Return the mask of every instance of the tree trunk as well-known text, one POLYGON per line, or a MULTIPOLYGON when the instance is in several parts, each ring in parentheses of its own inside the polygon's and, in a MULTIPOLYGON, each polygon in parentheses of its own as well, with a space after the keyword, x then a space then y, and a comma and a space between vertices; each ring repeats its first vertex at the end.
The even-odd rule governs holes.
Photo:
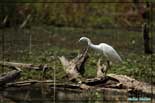
POLYGON ((144 46, 144 52, 147 54, 151 54, 152 52, 150 45, 151 41, 150 43, 149 31, 149 27, 147 23, 144 23, 143 28, 143 32, 144 46))

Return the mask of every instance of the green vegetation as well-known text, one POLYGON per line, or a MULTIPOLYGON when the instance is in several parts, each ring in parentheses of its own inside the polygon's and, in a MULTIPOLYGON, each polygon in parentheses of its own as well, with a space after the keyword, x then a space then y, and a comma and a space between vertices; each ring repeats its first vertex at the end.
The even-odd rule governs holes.
MULTIPOLYGON (((101 42, 105 42, 113 46, 119 53, 123 59, 124 62, 121 64, 113 64, 112 69, 107 72, 109 73, 113 73, 127 75, 142 81, 150 82, 151 78, 151 74, 153 73, 153 78, 155 77, 153 69, 151 72, 151 56, 143 54, 143 38, 141 33, 137 31, 128 31, 124 29, 119 30, 111 29, 90 29, 72 28, 64 27, 60 28, 51 26, 47 27, 44 26, 40 27, 34 27, 29 30, 25 30, 7 29, 3 29, 3 33, 5 33, 5 46, 3 54, 5 54, 0 57, 6 61, 11 61, 28 63, 39 64, 47 64, 53 68, 55 68, 56 78, 57 80, 64 81, 65 74, 59 60, 58 61, 58 57, 63 55, 69 59, 75 58, 80 51, 86 44, 78 43, 78 39, 82 36, 86 36, 92 39, 92 41, 96 44, 101 42), (32 47, 30 50, 29 45, 29 33, 30 33, 32 37, 31 45, 32 47), (18 39, 16 38, 18 35, 18 39), (31 54, 30 51, 28 51, 31 50, 31 54)), ((85 75, 84 73, 85 78, 90 78, 95 77, 96 73, 96 64, 98 59, 101 56, 90 49, 89 54, 90 58, 88 60, 86 64, 86 70, 85 75)), ((42 71, 37 71, 33 70, 29 71, 24 69, 21 80, 31 79, 53 79, 54 73, 53 69, 47 70, 45 77, 43 78, 43 74, 42 71)), ((103 62, 105 61, 104 57, 102 57, 103 62)), ((3 72, 8 70, 5 69, 3 72)))

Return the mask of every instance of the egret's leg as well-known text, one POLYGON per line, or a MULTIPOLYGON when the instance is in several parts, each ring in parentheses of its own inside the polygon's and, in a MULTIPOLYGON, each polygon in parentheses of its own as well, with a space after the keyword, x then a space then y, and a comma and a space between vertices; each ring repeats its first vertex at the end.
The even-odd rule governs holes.
POLYGON ((111 69, 110 62, 111 61, 107 60, 107 66, 105 72, 105 77, 109 68, 110 69, 111 69))
POLYGON ((110 62, 111 61, 107 60, 107 65, 109 69, 111 69, 110 62))
POLYGON ((104 77, 106 77, 108 69, 107 65, 104 70, 104 77))

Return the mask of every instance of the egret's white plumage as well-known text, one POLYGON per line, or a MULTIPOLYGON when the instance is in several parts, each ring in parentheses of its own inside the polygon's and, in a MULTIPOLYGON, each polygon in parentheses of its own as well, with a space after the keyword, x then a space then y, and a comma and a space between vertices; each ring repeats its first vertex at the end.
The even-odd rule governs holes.
POLYGON ((118 54, 113 47, 105 43, 101 43, 98 45, 93 44, 89 38, 85 37, 81 37, 79 41, 86 41, 87 42, 89 47, 97 51, 98 52, 105 54, 104 55, 107 59, 109 61, 116 62, 114 63, 122 62, 122 60, 120 56, 118 54))

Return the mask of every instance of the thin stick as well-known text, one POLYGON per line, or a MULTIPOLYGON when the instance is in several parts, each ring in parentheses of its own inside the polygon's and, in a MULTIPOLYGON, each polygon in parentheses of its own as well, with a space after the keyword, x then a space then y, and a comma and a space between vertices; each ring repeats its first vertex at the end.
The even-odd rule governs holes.
POLYGON ((54 69, 53 67, 54 71, 53 73, 55 74, 53 74, 54 78, 54 97, 53 102, 55 103, 55 95, 56 97, 55 92, 56 87, 55 89, 56 85, 56 84, 55 71, 55 61, 54 64, 54 69))

